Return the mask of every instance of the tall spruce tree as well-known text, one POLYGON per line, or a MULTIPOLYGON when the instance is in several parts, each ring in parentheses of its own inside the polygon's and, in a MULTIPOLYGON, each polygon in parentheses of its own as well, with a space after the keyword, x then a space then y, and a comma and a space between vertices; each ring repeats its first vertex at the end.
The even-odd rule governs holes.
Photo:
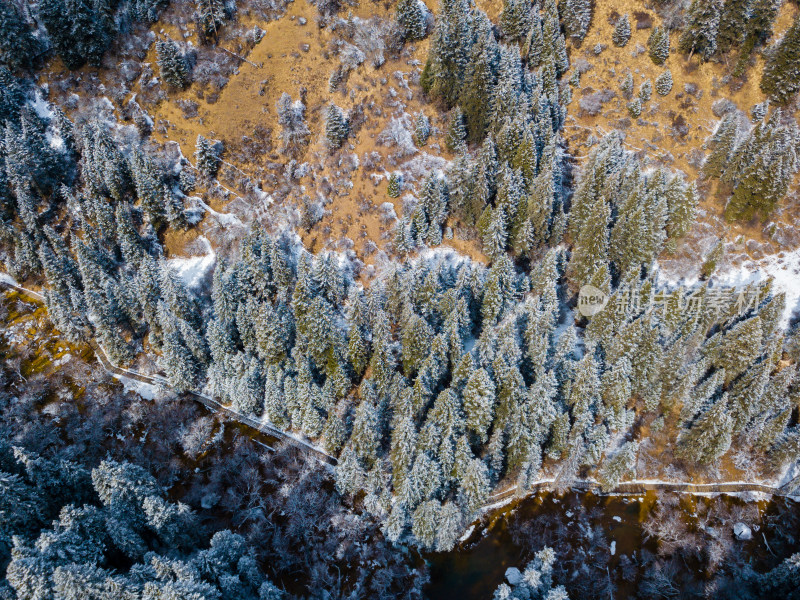
POLYGON ((655 26, 648 39, 648 43, 649 55, 654 64, 661 65, 665 62, 669 55, 670 44, 669 33, 663 26, 655 26))
POLYGON ((591 0, 564 0, 559 7, 562 12, 562 20, 566 33, 578 43, 582 42, 589 28, 592 17, 592 5, 591 0))
POLYGON ((531 27, 532 9, 529 0, 504 0, 503 5, 503 10, 500 17, 500 23, 504 36, 511 41, 520 41, 526 37, 531 27))
POLYGON ((217 148, 217 144, 201 135, 198 135, 195 154, 197 169, 205 176, 211 178, 215 177, 220 167, 221 161, 217 148))
POLYGON ((12 2, 2 2, 0 6, 0 63, 11 69, 29 68, 37 48, 37 43, 31 32, 31 30, 20 13, 16 4, 12 2))
POLYGON ((401 29, 404 39, 408 41, 420 40, 424 38, 427 32, 427 10, 421 0, 399 0, 397 4, 396 15, 396 19, 401 29))
POLYGON ((349 134, 349 123, 342 109, 334 104, 330 104, 326 113, 325 132, 328 145, 333 150, 339 149, 349 134))
POLYGON ((78 2, 71 0, 42 0, 39 4, 39 13, 57 53, 69 69, 77 69, 88 61, 93 66, 99 66, 103 55, 116 33, 112 7, 110 0, 98 0, 94 2, 78 2))
POLYGON ((157 61, 160 68, 162 78, 171 86, 180 89, 185 88, 188 82, 188 65, 183 55, 175 42, 169 38, 164 39, 158 39, 156 43, 157 61))
POLYGON ((625 14, 617 19, 612 36, 612 41, 616 47, 621 47, 626 46, 631 36, 631 29, 628 14, 625 14))
POLYGON ((769 50, 760 83, 761 90, 779 103, 787 103, 800 89, 800 16, 798 16, 782 38, 769 50))
POLYGON ((217 38, 219 29, 223 24, 226 18, 225 3, 221 0, 195 0, 196 12, 196 17, 203 36, 217 38))
POLYGON ((693 0, 687 15, 687 24, 679 39, 679 48, 681 52, 688 54, 697 54, 704 60, 708 59, 715 53, 717 46, 716 42, 723 0, 693 0))

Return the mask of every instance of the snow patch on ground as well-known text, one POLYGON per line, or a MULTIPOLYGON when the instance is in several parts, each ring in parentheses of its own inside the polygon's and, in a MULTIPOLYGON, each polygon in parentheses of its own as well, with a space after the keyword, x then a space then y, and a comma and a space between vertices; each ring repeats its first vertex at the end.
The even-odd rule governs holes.
POLYGON ((6 283, 10 285, 18 285, 18 283, 9 275, 5 273, 0 272, 0 282, 2 282, 6 283))
POLYGON ((206 247, 207 251, 206 255, 183 258, 178 258, 168 259, 167 263, 179 276, 189 289, 195 289, 199 287, 205 277, 216 261, 216 255, 209 241, 206 237, 202 236, 200 238, 206 247))
POLYGON ((53 364, 54 367, 58 367, 68 362, 72 359, 72 355, 70 353, 66 353, 61 357, 54 361, 53 364))
POLYGON ((462 543, 467 541, 471 536, 475 529, 475 525, 474 524, 469 526, 459 539, 459 543, 462 543))
POLYGON ((146 383, 120 375, 114 373, 114 377, 120 381, 124 388, 125 392, 132 392, 137 394, 145 400, 152 400, 156 397, 158 390, 156 386, 152 384, 146 383))
POLYGON ((787 327, 790 319, 797 310, 800 303, 800 248, 788 253, 782 252, 775 255, 771 255, 759 260, 748 260, 738 267, 713 277, 713 279, 723 284, 738 287, 743 287, 750 283, 758 283, 772 276, 774 292, 784 292, 786 296, 786 308, 782 317, 781 326, 787 327))
POLYGON ((244 227, 244 225, 239 218, 235 215, 227 213, 220 213, 214 210, 209 206, 200 198, 196 196, 186 196, 185 199, 193 201, 196 205, 216 218, 219 223, 223 225, 230 225, 244 227))
POLYGON ((32 107, 39 117, 48 121, 53 118, 54 114, 48 102, 43 97, 40 91, 37 89, 34 95, 34 99, 29 102, 30 106, 32 107))
POLYGON ((443 158, 423 152, 420 152, 401 165, 400 169, 402 172, 405 182, 422 182, 432 173, 437 174, 439 178, 444 177, 444 172, 448 170, 450 162, 443 158))
MULTIPOLYGON (((782 252, 756 260, 749 259, 735 267, 724 268, 712 276, 711 281, 717 285, 740 289, 750 284, 764 282, 769 278, 773 278, 773 289, 775 293, 784 292, 786 297, 786 306, 780 325, 786 329, 792 316, 800 307, 800 248, 790 252, 782 252)), ((657 269, 657 283, 670 287, 682 286, 689 289, 699 285, 699 280, 696 275, 678 278, 672 277, 663 270, 657 269)))

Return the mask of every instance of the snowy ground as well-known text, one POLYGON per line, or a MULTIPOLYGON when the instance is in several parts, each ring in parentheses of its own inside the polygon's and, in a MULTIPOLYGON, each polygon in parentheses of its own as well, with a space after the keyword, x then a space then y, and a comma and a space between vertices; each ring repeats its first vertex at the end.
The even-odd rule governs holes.
MULTIPOLYGON (((757 260, 748 259, 736 266, 724 267, 710 278, 716 285, 740 289, 749 284, 763 282, 772 277, 774 293, 784 292, 786 299, 786 307, 781 322, 782 327, 786 328, 792 316, 800 307, 800 248, 789 252, 780 252, 757 260)), ((657 277, 658 284, 673 288, 679 285, 689 289, 699 284, 699 277, 695 274, 686 277, 681 274, 676 274, 673 269, 659 269, 657 277)))
POLYGON ((120 375, 114 373, 114 377, 120 381, 124 388, 125 392, 132 392, 137 394, 145 400, 153 400, 156 396, 158 392, 157 386, 120 375))
POLYGON ((216 259, 216 255, 209 241, 206 237, 202 236, 199 238, 205 246, 207 251, 205 255, 183 258, 175 258, 167 260, 167 264, 173 268, 189 289, 197 289, 202 283, 208 273, 215 263, 216 259))

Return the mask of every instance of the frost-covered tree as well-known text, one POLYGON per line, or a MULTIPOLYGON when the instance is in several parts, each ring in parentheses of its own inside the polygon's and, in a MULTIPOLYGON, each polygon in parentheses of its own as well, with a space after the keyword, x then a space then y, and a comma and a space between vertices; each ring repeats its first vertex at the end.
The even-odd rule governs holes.
POLYGON ((714 401, 679 437, 676 454, 680 457, 695 461, 702 464, 709 464, 721 457, 729 449, 732 440, 733 420, 730 414, 727 394, 723 394, 720 398, 714 401))
POLYGON ((37 42, 19 10, 18 5, 13 2, 3 2, 0 6, 0 63, 11 69, 25 68, 29 67, 37 48, 37 42))
POLYGON ((775 45, 769 50, 759 86, 763 92, 778 102, 784 104, 792 98, 800 88, 800 17, 798 17, 787 31, 775 45))
POLYGON ((278 122, 281 127, 281 138, 283 142, 283 151, 287 152, 292 155, 300 152, 308 143, 310 132, 305 121, 305 107, 300 100, 293 102, 289 94, 283 93, 277 103, 277 114, 278 122))
POLYGON ((113 4, 108 0, 99 0, 95 2, 75 2, 71 0, 42 0, 39 4, 39 14, 57 53, 69 69, 76 69, 88 62, 94 66, 99 66, 104 53, 116 34, 116 25, 113 18, 113 4))
POLYGON ((509 584, 503 583, 496 589, 493 595, 493 600, 510 600, 520 598, 535 600, 569 600, 569 596, 562 585, 554 585, 553 576, 553 566, 556 562, 557 558, 553 549, 546 546, 541 550, 537 552, 534 559, 527 565, 521 574, 517 568, 510 569, 516 572, 513 581, 509 578, 509 584))
POLYGON ((426 36, 427 28, 428 11, 424 3, 420 0, 399 0, 397 5, 396 14, 396 19, 401 29, 404 39, 408 41, 420 40, 426 36))
POLYGON ((202 174, 210 178, 215 177, 221 164, 221 159, 218 148, 219 142, 214 142, 198 134, 196 146, 195 156, 197 168, 202 174))
POLYGON ((562 12, 562 21, 567 34, 579 43, 582 41, 588 31, 592 17, 592 4, 590 0, 566 0, 559 5, 562 12))
POLYGON ((210 37, 216 39, 219 29, 226 20, 226 14, 225 3, 221 0, 195 0, 195 4, 196 18, 200 29, 204 37, 210 37))
POLYGON ((673 85, 673 77, 671 72, 668 68, 655 79, 655 91, 661 96, 667 96, 672 91, 673 85))
POLYGON ((616 47, 621 47, 626 46, 631 36, 631 29, 628 14, 623 14, 616 22, 612 36, 612 41, 616 47))
POLYGON ((450 122, 447 131, 445 141, 445 146, 452 152, 458 152, 462 151, 466 148, 465 143, 467 134, 465 126, 463 113, 457 105, 452 112, 450 122))
POLYGON ((467 427, 472 431, 484 442, 488 439, 488 430, 494 415, 495 393, 495 384, 484 369, 476 369, 469 377, 463 391, 463 401, 467 427))
POLYGON ((663 27, 657 26, 653 28, 648 39, 648 45, 649 55, 654 64, 661 65, 665 62, 669 55, 669 32, 663 27))
POLYGON ((703 175, 707 177, 719 177, 727 168, 736 146, 738 131, 738 116, 734 111, 727 114, 719 124, 714 132, 706 141, 704 146, 709 152, 703 164, 703 175))
POLYGON ((638 442, 627 442, 612 455, 606 459, 598 475, 599 480, 604 491, 610 491, 614 489, 626 475, 634 469, 638 450, 638 442))
POLYGON ((349 134, 349 125, 348 120, 341 108, 331 103, 328 108, 326 115, 325 130, 326 139, 329 146, 332 150, 339 149, 349 134))
POLYGON ((185 88, 188 82, 188 65, 183 55, 175 42, 169 38, 156 40, 156 46, 157 60, 160 70, 162 78, 171 86, 180 89, 185 88))
POLYGON ((387 195, 392 198, 397 198, 400 196, 402 189, 402 175, 394 171, 389 177, 387 191, 387 195))
POLYGON ((709 58, 715 53, 717 46, 716 42, 723 0, 693 0, 687 15, 687 24, 680 37, 678 46, 680 51, 687 54, 697 54, 704 60, 709 58))
POLYGON ((424 146, 427 142, 431 133, 430 122, 428 118, 424 113, 420 112, 416 117, 415 124, 414 141, 417 146, 424 146))
POLYGON ((503 11, 500 17, 500 23, 504 36, 511 41, 518 41, 526 37, 530 29, 532 21, 532 11, 530 2, 526 0, 504 0, 503 7, 503 11))
POLYGON ((651 99, 652 93, 652 85, 651 81, 647 78, 641 85, 639 89, 639 98, 643 103, 647 102, 651 99))

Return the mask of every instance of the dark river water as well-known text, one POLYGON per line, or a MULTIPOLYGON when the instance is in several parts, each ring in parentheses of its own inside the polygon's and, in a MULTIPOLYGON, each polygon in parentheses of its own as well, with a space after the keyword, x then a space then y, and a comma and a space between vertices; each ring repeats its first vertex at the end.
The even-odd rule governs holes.
MULTIPOLYGON (((623 572, 624 563, 630 558, 658 552, 658 542, 646 536, 643 525, 653 512, 657 499, 666 499, 653 493, 625 496, 602 496, 587 492, 571 492, 560 496, 554 493, 544 492, 504 507, 482 521, 466 541, 449 553, 431 554, 426 557, 431 568, 431 581, 425 592, 430 600, 489 600, 509 567, 524 568, 535 552, 545 545, 555 547, 557 555, 568 590, 570 577, 578 579, 587 573, 604 582, 613 580, 612 593, 598 591, 588 596, 619 599, 635 597, 640 573, 623 572)), ((733 527, 725 518, 750 518, 749 525, 754 526, 753 537, 750 541, 733 540, 732 550, 743 554, 759 571, 769 569, 781 558, 800 548, 800 504, 781 498, 770 501, 748 502, 732 496, 701 497, 686 495, 674 495, 668 501, 688 527, 702 539, 706 526, 708 535, 718 535, 709 528, 714 525, 727 534, 733 527), (698 527, 697 514, 710 516, 698 527)), ((698 582, 707 577, 703 563, 686 563, 686 571, 696 572, 698 582)))

